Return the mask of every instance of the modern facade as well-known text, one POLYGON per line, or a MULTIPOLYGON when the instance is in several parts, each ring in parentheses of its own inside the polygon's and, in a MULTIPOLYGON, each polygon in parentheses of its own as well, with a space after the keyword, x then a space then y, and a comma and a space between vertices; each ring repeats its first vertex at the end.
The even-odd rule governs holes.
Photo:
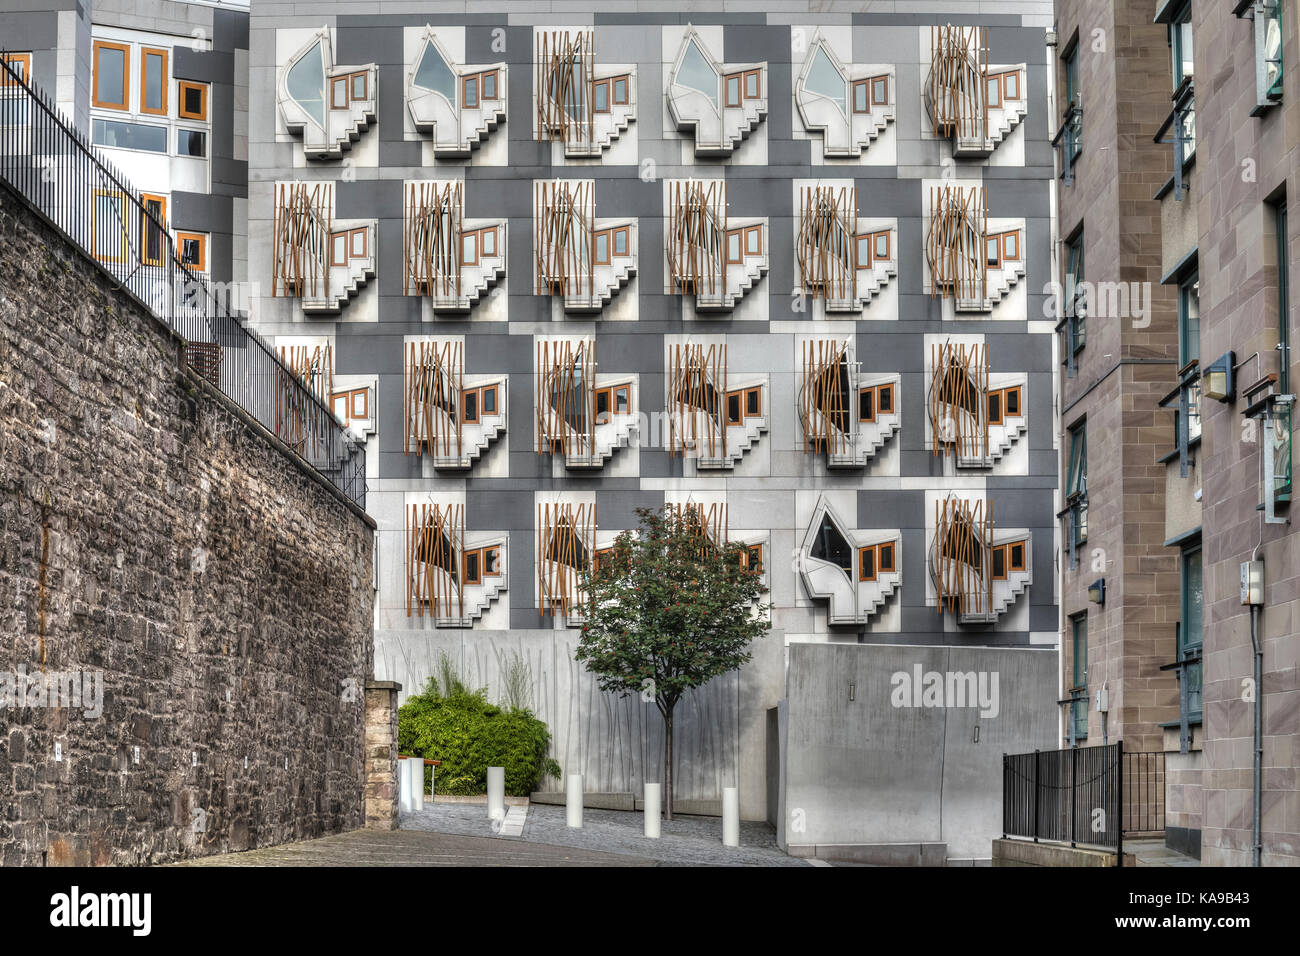
POLYGON ((1062 573, 1062 692, 1065 745, 1124 738, 1126 749, 1166 754, 1166 841, 1210 865, 1297 864, 1297 765, 1295 584, 1300 553, 1289 517, 1294 360, 1296 231, 1286 212, 1297 189, 1297 89, 1287 53, 1300 43, 1293 4, 1268 2, 1221 6, 1195 1, 1117 8, 1099 22, 1094 5, 1062 3, 1057 14, 1061 277, 1084 276, 1085 308, 1062 317, 1065 366, 1061 377, 1063 529, 1074 550, 1062 573))
MULTIPOLYGON (((368 509, 378 522, 377 673, 418 691, 445 653, 477 684, 498 687, 504 670, 525 661, 563 771, 583 773, 588 791, 633 792, 660 775, 662 740, 654 706, 605 696, 571 658, 582 614, 577 572, 648 506, 696 508, 712 536, 743 542, 771 590, 773 631, 748 666, 695 694, 679 719, 677 794, 687 807, 713 807, 725 786, 739 785, 744 816, 764 819, 780 748, 768 746, 768 714, 785 698, 787 647, 839 643, 961 649, 978 672, 1012 649, 1049 659, 1058 639, 1054 324, 1048 309, 1052 264, 1050 77, 1045 42, 1050 4, 1007 2, 970 17, 910 6, 907 13, 764 13, 762 4, 674 13, 591 9, 562 15, 511 2, 466 13, 324 2, 311 10, 255 4, 250 22, 249 269, 252 320, 368 443, 368 509)), ((1004 710, 978 761, 979 839, 996 828, 1001 751, 1050 745, 1052 729, 1014 728, 1004 710)), ((943 829, 937 811, 903 824, 897 839, 940 845, 940 856, 988 857, 988 851, 943 829)), ((1001 693, 1053 699, 1045 670, 1020 666, 1001 693)), ((787 842, 861 844, 879 839, 830 828, 787 842)), ((818 723, 794 728, 803 742, 835 731, 818 723)))

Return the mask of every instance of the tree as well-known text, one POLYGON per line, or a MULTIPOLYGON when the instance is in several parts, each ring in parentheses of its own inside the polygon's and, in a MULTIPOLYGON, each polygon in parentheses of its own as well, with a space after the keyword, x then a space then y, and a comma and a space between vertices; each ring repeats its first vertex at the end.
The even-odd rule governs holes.
POLYGON ((596 676, 599 688, 627 697, 635 692, 656 704, 665 726, 664 810, 666 819, 672 820, 673 742, 673 711, 685 693, 751 660, 750 645, 770 630, 770 605, 757 603, 765 591, 758 556, 741 544, 713 542, 698 509, 668 507, 658 511, 638 509, 640 528, 620 533, 611 550, 603 551, 582 576, 584 620, 575 658, 596 676))

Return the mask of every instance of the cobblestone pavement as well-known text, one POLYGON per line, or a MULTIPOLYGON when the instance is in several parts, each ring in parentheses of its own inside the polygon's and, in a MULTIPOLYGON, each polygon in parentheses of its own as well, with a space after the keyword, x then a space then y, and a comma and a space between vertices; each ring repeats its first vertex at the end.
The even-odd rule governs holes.
POLYGON ((415 830, 382 831, 374 830, 355 830, 347 833, 257 850, 206 857, 182 862, 179 866, 277 867, 282 866, 330 867, 343 866, 511 866, 562 867, 585 866, 652 866, 654 861, 629 855, 606 853, 507 839, 415 830))
POLYGON ((721 818, 684 815, 663 823, 659 840, 643 837, 643 814, 585 808, 582 829, 567 828, 565 807, 531 803, 521 838, 495 836, 484 805, 427 803, 421 812, 402 814, 402 832, 425 831, 459 835, 492 837, 498 844, 514 846, 541 845, 632 856, 668 865, 725 866, 809 866, 808 862, 790 857, 776 847, 774 830, 764 822, 741 821, 739 848, 726 848, 721 843, 721 818))

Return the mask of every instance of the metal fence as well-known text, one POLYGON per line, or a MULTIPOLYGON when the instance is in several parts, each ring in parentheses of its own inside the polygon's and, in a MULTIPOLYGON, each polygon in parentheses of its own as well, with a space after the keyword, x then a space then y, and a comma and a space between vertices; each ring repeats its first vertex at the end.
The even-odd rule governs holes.
POLYGON ((98 155, 89 140, 66 121, 44 91, 33 89, 20 66, 0 54, 0 180, 97 263, 126 292, 185 340, 188 364, 268 429, 358 505, 365 507, 365 448, 335 418, 330 408, 301 381, 257 334, 248 329, 237 307, 242 298, 240 286, 210 283, 191 247, 178 249, 160 204, 143 198, 124 177, 98 155))
POLYGON ((1110 745, 1003 755, 1003 835, 1030 838, 1034 840, 1103 847, 1116 851, 1116 866, 1121 864, 1125 836, 1161 834, 1165 824, 1165 766, 1163 753, 1124 753, 1122 741, 1110 745))

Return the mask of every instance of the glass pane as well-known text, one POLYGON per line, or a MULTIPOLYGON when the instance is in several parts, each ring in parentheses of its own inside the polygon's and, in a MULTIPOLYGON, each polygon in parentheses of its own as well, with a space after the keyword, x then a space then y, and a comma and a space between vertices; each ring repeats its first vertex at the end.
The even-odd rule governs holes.
POLYGON ((1265 26, 1264 56, 1265 62, 1265 90, 1271 93, 1276 86, 1280 94, 1280 82, 1282 67, 1282 45, 1280 23, 1275 5, 1273 15, 1269 17, 1265 26))
POLYGON ((732 233, 728 235, 728 262, 740 262, 742 258, 741 249, 741 237, 739 233, 732 233))
POLYGON ((496 233, 495 229, 489 229, 482 232, 482 254, 486 256, 492 256, 496 255, 496 233))
POLYGON ((478 102, 478 77, 470 77, 465 80, 465 100, 464 105, 471 108, 477 106, 478 102))
POLYGON ((177 134, 177 154, 183 156, 206 157, 206 133, 201 131, 178 129, 177 134))
POLYGON ((615 390, 615 412, 618 414, 625 414, 629 411, 630 405, 630 390, 625 387, 621 387, 615 390))
POLYGON ((880 105, 885 105, 888 100, 888 79, 884 77, 873 80, 872 87, 872 95, 873 103, 880 105))
POLYGON ((181 260, 182 264, 194 267, 198 267, 202 264, 201 241, 196 238, 187 238, 182 240, 181 245, 181 260))
POLYGON ((353 75, 351 83, 351 99, 361 101, 367 99, 366 94, 367 76, 363 73, 353 75))
POLYGON ((427 42, 412 85, 443 95, 453 106, 457 104, 455 75, 432 42, 427 42))
POLYGON ((200 116, 204 113, 203 106, 203 91, 201 87, 193 86, 187 86, 183 88, 183 111, 194 116, 200 116))
POLYGON ((124 77, 126 68, 124 51, 101 46, 98 50, 98 57, 96 77, 96 101, 125 106, 124 77))
POLYGON ((1180 289, 1180 365, 1185 365, 1192 360, 1199 358, 1199 281, 1194 280, 1183 285, 1180 289))
POLYGON ((758 98, 760 94, 759 87, 759 76, 757 72, 753 72, 745 75, 745 96, 748 98, 758 98))
POLYGON ((627 255, 628 251, 628 234, 626 230, 620 229, 614 233, 614 248, 615 254, 620 256, 627 255))
MULTIPOLYGON (((847 112, 847 82, 845 78, 835 66, 822 45, 818 44, 804 85, 807 91, 831 99, 843 111, 847 112)), ((746 81, 754 80, 756 85, 756 77, 751 75, 746 81)))
POLYGON ((874 392, 870 389, 864 389, 860 392, 859 399, 859 418, 863 421, 870 421, 874 419, 874 392))
POLYGON ((676 83, 700 92, 706 96, 716 109, 717 105, 717 89, 718 74, 693 38, 688 44, 680 66, 674 79, 676 83))
POLYGON ((886 233, 877 234, 874 240, 875 248, 873 258, 880 260, 884 260, 889 258, 889 235, 886 233))
POLYGON ((740 76, 732 76, 727 78, 726 83, 727 88, 726 105, 730 107, 739 106, 741 102, 740 83, 740 76))
POLYGON ((474 390, 463 393, 463 409, 465 421, 476 421, 478 418, 478 392, 474 390))
POLYGON ((167 153, 167 128, 162 126, 150 126, 111 120, 95 119, 92 125, 93 144, 113 148, 144 150, 162 153, 167 153))
POLYGON ((757 389, 751 389, 746 394, 746 414, 752 416, 758 416, 760 409, 760 391, 757 389))
POLYGON ((619 78, 614 81, 614 101, 621 104, 626 103, 628 98, 627 93, 627 82, 626 78, 619 78))
POLYGON ((494 386, 491 388, 484 388, 482 391, 482 409, 485 414, 494 414, 496 411, 496 390, 494 386))
POLYGON ((484 99, 491 99, 495 100, 497 97, 497 73, 494 71, 482 75, 482 95, 484 99))
POLYGON ((860 573, 862 578, 870 580, 875 578, 875 552, 873 548, 863 548, 860 552, 860 573))
POLYGON ((866 83, 858 82, 853 85, 854 111, 860 113, 869 111, 868 98, 868 92, 866 83))
POLYGON ((844 536, 831 519, 829 513, 824 513, 821 524, 810 550, 811 557, 838 565, 847 573, 851 571, 852 563, 852 550, 844 536))
POLYGON ((288 93, 323 129, 325 122, 326 105, 325 100, 326 83, 321 42, 317 41, 289 70, 286 83, 288 93))
POLYGON ((1185 553, 1183 561, 1183 619, 1180 635, 1183 650, 1188 650, 1202 647, 1203 607, 1202 568, 1202 556, 1200 550, 1185 553))
POLYGON ((163 92, 165 80, 164 73, 164 57, 160 54, 145 54, 145 61, 144 106, 145 110, 161 110, 163 106, 163 92))
POLYGON ((593 90, 594 110, 598 112, 607 112, 609 108, 608 83, 601 82, 594 85, 593 90))
POLYGON ((861 236, 857 238, 857 262, 860 267, 865 267, 870 265, 872 261, 872 245, 870 236, 861 236))
POLYGON ((606 263, 609 259, 609 254, 608 233, 598 233, 595 238, 595 258, 598 263, 606 263))
POLYGON ((145 259, 152 263, 159 263, 162 257, 163 239, 162 227, 154 223, 164 222, 163 206, 161 201, 153 199, 145 199, 143 204, 147 214, 144 218, 145 246, 145 259))
POLYGON ((498 548, 485 548, 483 554, 484 574, 493 575, 499 573, 499 561, 500 553, 498 548))
POLYGON ((462 236, 462 261, 468 264, 474 264, 477 260, 477 234, 472 233, 462 236))
POLYGON ((742 420, 741 413, 741 396, 737 393, 732 393, 727 396, 727 409, 728 421, 731 423, 738 423, 742 420))

